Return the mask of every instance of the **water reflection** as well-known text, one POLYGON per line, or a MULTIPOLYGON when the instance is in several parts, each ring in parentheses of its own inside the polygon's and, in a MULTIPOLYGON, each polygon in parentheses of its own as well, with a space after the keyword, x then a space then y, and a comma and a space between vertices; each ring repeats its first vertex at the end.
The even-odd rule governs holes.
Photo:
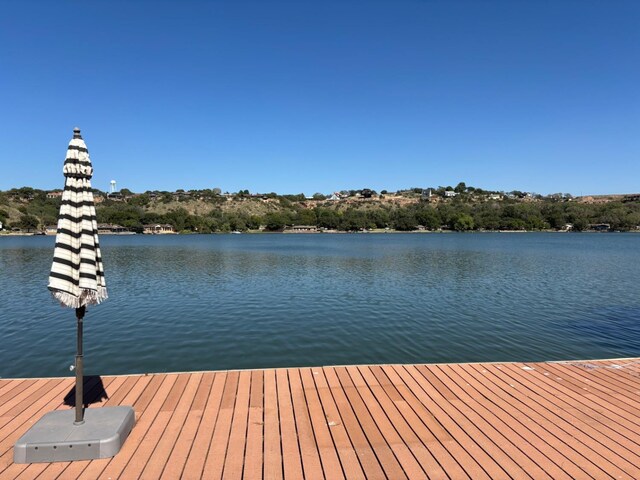
MULTIPOLYGON (((102 244, 110 300, 88 312, 85 330, 86 372, 97 374, 312 365, 371 363, 565 359, 640 355, 640 334, 638 330, 640 237, 636 235, 364 235, 161 236, 103 237, 102 244)), ((52 238, 0 239, 0 325, 3 347, 0 351, 0 376, 65 375, 73 359, 75 327, 73 312, 54 305, 45 287, 53 249, 52 238)))

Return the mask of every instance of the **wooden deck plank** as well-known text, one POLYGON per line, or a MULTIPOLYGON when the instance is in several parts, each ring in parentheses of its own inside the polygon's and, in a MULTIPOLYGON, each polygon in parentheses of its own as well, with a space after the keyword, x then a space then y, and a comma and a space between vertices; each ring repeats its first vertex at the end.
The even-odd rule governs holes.
POLYGON ((229 442, 223 468, 223 480, 238 480, 242 478, 245 454, 248 421, 249 413, 251 381, 251 371, 245 370, 240 372, 239 377, 233 416, 229 438, 229 442))
POLYGON ((609 361, 598 361, 594 363, 586 361, 572 362, 554 362, 546 365, 548 368, 557 365, 561 366, 563 365, 580 368, 574 370, 577 372, 588 372, 590 376, 594 374, 600 374, 608 379, 606 381, 615 383, 620 386, 615 388, 621 391, 626 390, 630 392, 632 400, 638 390, 637 380, 640 373, 640 361, 628 360, 618 361, 613 360, 609 361))
POLYGON ((632 369, 633 364, 622 362, 603 362, 602 364, 595 365, 595 369, 588 369, 584 367, 581 369, 575 369, 576 373, 587 373, 589 376, 603 379, 605 383, 612 383, 616 385, 616 389, 621 393, 625 392, 629 394, 629 399, 637 403, 637 399, 636 395, 638 390, 637 381, 637 377, 639 372, 632 369))
MULTIPOLYGON (((368 386, 379 407, 386 415, 389 421, 397 431, 400 441, 407 445, 427 476, 433 480, 440 480, 448 478, 445 472, 403 415, 401 409, 408 406, 400 394, 393 386, 387 377, 381 377, 384 385, 380 383, 379 377, 375 375, 369 367, 357 367, 357 372, 368 386)), ((430 441, 434 438, 429 432, 427 437, 430 441)), ((355 374, 350 367, 350 372, 353 378, 355 374)))
POLYGON ((614 385, 607 391, 601 391, 593 388, 593 382, 584 377, 583 383, 579 383, 580 377, 574 378, 568 373, 563 373, 562 387, 566 388, 568 384, 572 392, 567 395, 572 398, 571 404, 572 412, 591 426, 606 435, 609 430, 615 430, 616 434, 621 435, 634 444, 640 441, 640 435, 638 431, 640 427, 640 410, 631 406, 612 393, 616 391, 614 385))
POLYGON ((323 470, 320 459, 320 455, 311 421, 307 402, 300 378, 300 374, 298 369, 289 369, 287 372, 291 391, 292 403, 297 430, 298 440, 305 479, 320 479, 324 478, 323 470))
POLYGON ((263 476, 265 480, 283 480, 283 469, 278 399, 276 378, 276 374, 275 370, 266 370, 264 373, 264 431, 263 454, 263 476))
POLYGON ((212 438, 203 469, 203 478, 212 479, 221 479, 223 471, 224 462, 227 451, 237 393, 239 380, 239 372, 235 371, 227 374, 218 414, 212 438))
POLYGON ((33 381, 29 383, 24 390, 20 391, 15 397, 11 397, 4 403, 0 407, 0 429, 9 421, 19 413, 28 408, 34 400, 40 397, 45 392, 49 391, 57 385, 63 383, 65 380, 57 379, 45 379, 33 381))
MULTIPOLYGON (((176 407, 180 400, 181 396, 185 393, 187 386, 193 386, 192 378, 192 374, 176 375, 175 382, 166 397, 159 411, 156 415, 148 431, 147 435, 140 443, 134 455, 133 455, 121 474, 122 478, 145 478, 144 473, 149 463, 153 468, 153 463, 152 459, 155 452, 160 448, 169 448, 162 441, 163 437, 172 418, 176 407)), ((160 453, 165 454, 162 450, 160 453)))
POLYGON ((227 376, 227 372, 217 372, 214 377, 209 394, 204 409, 203 415, 197 431, 196 436, 190 450, 181 476, 186 480, 197 479, 201 478, 208 452, 210 448, 214 430, 219 412, 227 376))
POLYGON ((171 417, 165 429, 155 447, 153 453, 141 475, 140 478, 145 479, 156 479, 160 477, 183 429, 186 420, 190 412, 190 409, 198 389, 202 377, 202 373, 194 373, 188 377, 188 381, 178 400, 174 408, 171 412, 171 417))
POLYGON ((605 411, 612 407, 619 409, 619 414, 631 424, 630 428, 635 431, 640 427, 638 419, 640 412, 640 401, 635 397, 637 393, 628 390, 624 384, 615 381, 616 375, 603 374, 601 369, 587 370, 551 365, 548 370, 552 374, 562 375, 566 381, 565 385, 573 389, 578 396, 598 405, 605 411), (612 392, 616 392, 617 396, 612 396, 612 392))
POLYGON ((168 375, 164 376, 158 375, 151 381, 138 400, 133 406, 136 413, 136 424, 129 436, 121 451, 114 457, 110 460, 98 478, 105 480, 120 478, 123 472, 133 457, 138 454, 138 449, 147 438, 154 439, 150 435, 157 414, 177 380, 177 375, 168 375))
POLYGON ((640 359, 615 360, 553 363, 497 364, 383 365, 119 376, 92 379, 89 393, 103 386, 109 398, 89 408, 132 403, 136 411, 136 424, 120 453, 111 459, 22 465, 12 464, 14 441, 47 411, 66 408, 62 399, 73 387, 73 378, 0 380, 0 480, 95 479, 260 479, 279 480, 300 479, 474 479, 640 479, 640 359))
POLYGON ((329 419, 335 418, 340 419, 340 425, 344 427, 345 431, 356 454, 367 479, 384 479, 386 476, 359 422, 357 417, 350 404, 332 368, 326 367, 320 370, 322 377, 316 377, 316 382, 321 381, 320 386, 321 390, 327 389, 332 398, 336 410, 335 417, 332 414, 329 419))
POLYGON ((448 365, 432 368, 433 373, 443 382, 451 386, 465 406, 464 415, 482 430, 486 437, 486 442, 493 443, 494 447, 487 445, 486 449, 500 464, 512 478, 553 479, 572 478, 556 466, 533 446, 539 440, 529 430, 517 428, 517 421, 507 413, 495 416, 492 412, 495 408, 495 399, 484 397, 482 390, 474 389, 474 378, 466 373, 460 365, 448 365), (544 467, 550 468, 551 472, 546 471, 544 467))
MULTIPOLYGON (((626 449, 627 451, 618 456, 624 456, 624 463, 631 459, 633 464, 640 465, 640 456, 635 449, 640 441, 640 436, 633 427, 629 428, 622 425, 624 421, 624 414, 616 408, 610 411, 617 411, 618 422, 611 420, 608 416, 603 414, 601 398, 597 400, 592 396, 588 398, 583 394, 566 388, 566 382, 556 382, 551 386, 549 376, 539 376, 539 381, 532 383, 530 376, 522 378, 524 383, 530 384, 542 392, 546 392, 548 397, 553 392, 564 392, 563 399, 559 398, 557 394, 547 400, 556 408, 560 409, 572 418, 576 420, 575 425, 580 425, 582 430, 594 440, 609 448, 626 449)), ((506 365, 503 370, 515 374, 512 366, 506 365)), ((610 457, 611 461, 617 463, 614 457, 610 457)))
POLYGON ((0 405, 7 401, 7 399, 13 397, 21 390, 28 387, 29 383, 34 380, 18 379, 16 380, 1 380, 0 387, 0 405))
MULTIPOLYGON (((7 478, 31 478, 42 477, 47 469, 47 464, 18 465, 14 464, 6 471, 7 478)), ((34 415, 28 411, 22 413, 18 418, 23 418, 29 414, 33 415, 31 420, 25 430, 38 420, 43 415, 49 411, 64 409, 70 409, 69 405, 64 405, 64 401, 65 395, 61 395, 57 400, 54 400, 48 404, 48 409, 43 409, 38 415, 34 415)), ((101 386, 108 387, 114 378, 107 379, 104 383, 100 383, 97 378, 93 378, 84 384, 87 397, 92 397, 101 386)), ((62 393, 67 389, 71 389, 75 388, 72 378, 64 379, 60 384, 63 388, 62 393)), ((13 451, 8 451, 7 456, 11 455, 13 451)), ((68 461, 63 471, 69 466, 68 461)), ((67 395, 72 391, 67 390, 67 395)), ((23 431, 20 426, 18 431, 23 431)), ((57 467, 54 469, 59 469, 62 467, 57 467)), ((54 393, 59 390, 55 389, 54 393)))
POLYGON ((361 370, 369 369, 385 392, 391 392, 389 399, 395 399, 393 403, 428 454, 432 455, 436 463, 433 467, 430 466, 431 462, 428 457, 425 462, 430 468, 426 471, 431 478, 440 478, 439 469, 443 470, 448 477, 459 479, 465 479, 469 478, 465 471, 456 460, 453 453, 444 445, 450 445, 453 440, 433 415, 417 397, 400 380, 391 367, 370 366, 361 368, 361 370))
MULTIPOLYGON (((123 388, 127 388, 128 392, 123 390, 121 395, 113 395, 105 402, 105 406, 125 405, 132 406, 138 400, 152 380, 152 376, 146 375, 144 376, 134 376, 130 377, 135 381, 132 386, 130 382, 123 388)), ((81 475, 77 476, 78 480, 92 480, 99 477, 102 472, 110 462, 110 459, 99 459, 89 463, 89 465, 83 470, 81 475)))
POLYGON ((302 460, 300 453, 300 449, 297 438, 297 432, 296 428, 288 376, 286 369, 278 369, 276 372, 276 377, 278 401, 281 436, 283 469, 285 478, 303 478, 302 460))
POLYGON ((50 390, 46 392, 16 416, 12 418, 9 417, 8 421, 3 427, 0 437, 0 478, 6 478, 11 479, 17 475, 9 473, 5 475, 5 470, 9 468, 13 471, 17 471, 21 472, 24 467, 20 468, 12 463, 13 457, 13 445, 28 428, 32 425, 45 413, 52 410, 51 402, 55 402, 68 388, 69 382, 59 382, 50 390))
POLYGON ((536 401, 538 395, 524 386, 518 388, 504 372, 502 365, 494 369, 490 368, 485 370, 483 364, 476 367, 482 370, 492 379, 492 383, 503 400, 513 407, 523 412, 523 417, 528 419, 530 428, 546 439, 552 447, 569 460, 564 465, 565 469, 578 467, 594 478, 608 478, 606 470, 603 470, 599 462, 599 455, 589 455, 589 450, 580 443, 580 436, 571 431, 566 431, 567 425, 562 422, 553 409, 544 408, 536 401))
MULTIPOLYGON (((89 408, 98 408, 103 405, 108 405, 111 398, 115 397, 112 403, 120 404, 124 394, 126 394, 134 384, 126 377, 107 377, 105 378, 93 377, 85 385, 85 394, 88 398, 106 396, 106 400, 101 399, 98 406, 95 404, 89 405, 89 408)), ((68 462, 62 462, 48 465, 44 464, 46 468, 41 468, 43 464, 32 464, 22 475, 16 478, 30 478, 32 473, 40 472, 37 478, 43 480, 49 478, 57 478, 60 476, 64 476, 68 478, 78 478, 91 463, 98 464, 104 460, 100 460, 95 462, 84 461, 68 462), (33 468, 33 472, 28 471, 33 468)), ((68 409, 69 407, 62 404, 58 405, 58 409, 68 409)))
POLYGON ((17 380, 17 387, 10 389, 0 398, 0 417, 7 411, 31 393, 44 385, 53 381, 61 381, 64 379, 54 379, 45 378, 41 379, 29 379, 17 380))
POLYGON ((482 366, 474 365, 464 365, 461 369, 460 375, 463 380, 468 382, 489 404, 491 413, 504 422, 510 425, 524 441, 523 443, 527 448, 529 455, 554 478, 591 478, 595 475, 601 475, 602 471, 598 469, 590 462, 573 451, 562 448, 562 442, 550 431, 531 419, 528 408, 516 398, 512 398, 496 384, 491 376, 482 366), (535 449, 532 453, 531 448, 535 449))
POLYGON ((337 374, 336 367, 323 369, 327 383, 333 395, 340 414, 350 434, 352 442, 359 457, 367 478, 387 478, 388 471, 393 471, 398 474, 398 478, 407 478, 390 450, 378 432, 375 432, 375 424, 367 418, 360 418, 360 414, 364 415, 366 409, 360 404, 355 402, 354 387, 344 387, 337 374), (370 437, 377 441, 377 444, 373 444, 370 437))
POLYGON ((377 428, 388 446, 395 456, 403 471, 409 479, 426 479, 428 478, 424 470, 405 441, 401 438, 394 424, 388 417, 389 413, 383 409, 367 383, 354 365, 343 369, 339 370, 339 378, 342 373, 344 381, 349 381, 349 386, 354 386, 359 395, 358 401, 367 409, 372 421, 376 424, 377 428))
MULTIPOLYGON (((134 390, 133 385, 145 384, 145 381, 140 382, 139 378, 147 378, 146 383, 150 381, 150 377, 133 376, 129 377, 105 377, 98 379, 98 377, 92 379, 87 383, 85 393, 91 396, 97 393, 97 389, 103 387, 105 391, 107 398, 103 405, 128 405, 127 399, 131 397, 131 391, 134 390)), ((61 462, 52 464, 37 477, 40 479, 52 479, 61 477, 74 478, 97 478, 98 474, 104 467, 108 463, 109 459, 100 459, 90 462, 61 462), (87 469, 91 474, 87 477, 87 469)), ((98 408, 95 404, 92 408, 98 408)), ((58 408, 62 408, 61 404, 58 408)))
POLYGON ((181 477, 183 470, 191 449, 194 443, 203 415, 203 411, 213 383, 214 374, 209 372, 202 375, 194 398, 189 410, 185 416, 185 420, 184 425, 180 432, 160 478, 169 480, 181 477))
POLYGON ((244 462, 243 478, 249 480, 262 478, 263 465, 264 407, 264 371, 251 371, 251 385, 249 405, 249 410, 247 434, 244 462))
MULTIPOLYGON (((606 449, 583 430, 586 425, 568 412, 558 407, 550 397, 549 393, 539 388, 539 382, 529 382, 526 377, 515 377, 511 376, 507 365, 499 366, 499 373, 494 373, 496 384, 501 385, 504 392, 512 392, 521 401, 527 405, 529 415, 531 419, 550 431, 560 439, 567 451, 573 450, 601 470, 598 476, 608 478, 611 471, 615 477, 628 478, 628 474, 619 468, 615 459, 618 455, 606 449)), ((558 396, 558 392, 553 391, 552 396, 558 396)))
POLYGON ((457 398, 448 387, 444 391, 438 379, 431 375, 432 383, 422 373, 422 366, 406 366, 393 368, 402 380, 406 382, 425 408, 436 417, 437 421, 444 427, 452 441, 447 443, 446 447, 450 450, 470 478, 506 478, 506 472, 475 441, 475 437, 482 437, 482 433, 472 422, 461 416, 458 410, 452 406, 452 402, 458 402, 457 398))
POLYGON ((361 480, 366 478, 358 457, 359 455, 355 450, 340 414, 337 405, 329 388, 324 375, 322 369, 318 368, 311 369, 312 380, 303 374, 303 381, 308 388, 316 391, 318 395, 324 414, 326 423, 329 428, 342 468, 343 472, 347 478, 361 480))
POLYGON ((635 419, 640 412, 640 403, 637 399, 626 396, 626 389, 619 384, 613 385, 611 379, 606 380, 602 377, 600 369, 590 370, 584 370, 579 368, 557 365, 551 365, 548 370, 551 376, 556 375, 562 377, 564 381, 563 385, 588 401, 602 406, 606 409, 610 404, 620 409, 622 413, 628 414, 628 418, 635 419), (617 392, 621 398, 611 398, 611 391, 617 392))
POLYGON ((322 470, 327 478, 338 480, 344 479, 344 474, 338 457, 338 453, 330 432, 328 423, 319 398, 317 390, 315 386, 311 369, 307 368, 299 369, 301 387, 304 391, 305 399, 307 405, 312 429, 315 434, 315 440, 322 464, 322 470))

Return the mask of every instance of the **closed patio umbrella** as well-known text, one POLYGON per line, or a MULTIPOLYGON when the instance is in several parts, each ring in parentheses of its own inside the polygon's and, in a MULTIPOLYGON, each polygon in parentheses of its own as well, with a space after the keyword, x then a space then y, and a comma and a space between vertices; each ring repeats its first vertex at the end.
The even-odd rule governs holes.
POLYGON ((52 269, 50 273, 48 287, 52 294, 63 306, 75 308, 77 323, 77 352, 75 366, 76 380, 75 423, 83 423, 83 320, 87 305, 98 304, 108 298, 104 275, 98 236, 96 213, 90 181, 93 171, 87 148, 77 127, 68 148, 63 170, 66 180, 61 202, 52 269))
POLYGON ((57 411, 48 413, 31 428, 14 446, 14 462, 21 463, 63 461, 111 457, 117 453, 134 424, 134 413, 132 407, 106 407, 84 411, 83 384, 83 322, 87 305, 97 305, 108 298, 99 243, 96 214, 90 180, 93 172, 88 150, 77 127, 68 148, 63 170, 66 179, 61 202, 53 261, 48 287, 54 297, 62 306, 75 308, 77 324, 77 352, 75 362, 76 383, 75 390, 75 417, 68 411, 57 411))

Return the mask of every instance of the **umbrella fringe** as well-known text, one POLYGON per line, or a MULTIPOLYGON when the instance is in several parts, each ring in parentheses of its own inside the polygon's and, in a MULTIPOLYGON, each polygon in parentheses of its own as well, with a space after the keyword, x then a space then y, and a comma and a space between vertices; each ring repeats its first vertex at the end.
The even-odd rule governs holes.
POLYGON ((79 298, 73 295, 59 290, 51 290, 52 296, 64 307, 79 308, 88 305, 97 305, 108 298, 107 289, 104 287, 100 287, 96 290, 83 290, 79 298))

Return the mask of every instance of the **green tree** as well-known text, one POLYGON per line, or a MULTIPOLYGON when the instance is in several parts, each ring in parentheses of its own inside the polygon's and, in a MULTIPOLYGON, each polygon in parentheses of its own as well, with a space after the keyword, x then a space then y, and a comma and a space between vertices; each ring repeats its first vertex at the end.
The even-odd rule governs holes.
POLYGON ((265 220, 265 229, 269 231, 279 231, 283 230, 286 225, 286 219, 283 214, 278 212, 274 212, 266 215, 265 220))
POLYGON ((454 190, 455 192, 460 194, 465 192, 467 187, 466 186, 465 182, 459 182, 457 186, 456 186, 454 190))
POLYGON ((456 218, 453 225, 453 229, 457 231, 463 231, 472 230, 474 227, 474 221, 472 217, 468 214, 464 213, 460 213, 456 218))
POLYGON ((442 222, 440 216, 435 208, 421 204, 415 207, 414 213, 417 224, 423 226, 430 230, 434 230, 439 228, 442 222))
POLYGON ((361 210, 352 208, 345 211, 341 219, 340 225, 339 229, 347 231, 358 231, 364 229, 368 227, 368 222, 365 213, 361 210))
POLYGON ((19 221, 19 227, 27 231, 33 231, 38 229, 39 225, 39 219, 32 215, 22 215, 19 221))
POLYGON ((394 214, 393 224, 395 229, 401 231, 411 231, 416 229, 418 223, 414 214, 410 210, 403 208, 397 210, 394 214))
POLYGON ((334 210, 329 209, 325 208, 316 208, 317 227, 320 227, 330 229, 336 229, 339 227, 341 218, 339 214, 334 210))

